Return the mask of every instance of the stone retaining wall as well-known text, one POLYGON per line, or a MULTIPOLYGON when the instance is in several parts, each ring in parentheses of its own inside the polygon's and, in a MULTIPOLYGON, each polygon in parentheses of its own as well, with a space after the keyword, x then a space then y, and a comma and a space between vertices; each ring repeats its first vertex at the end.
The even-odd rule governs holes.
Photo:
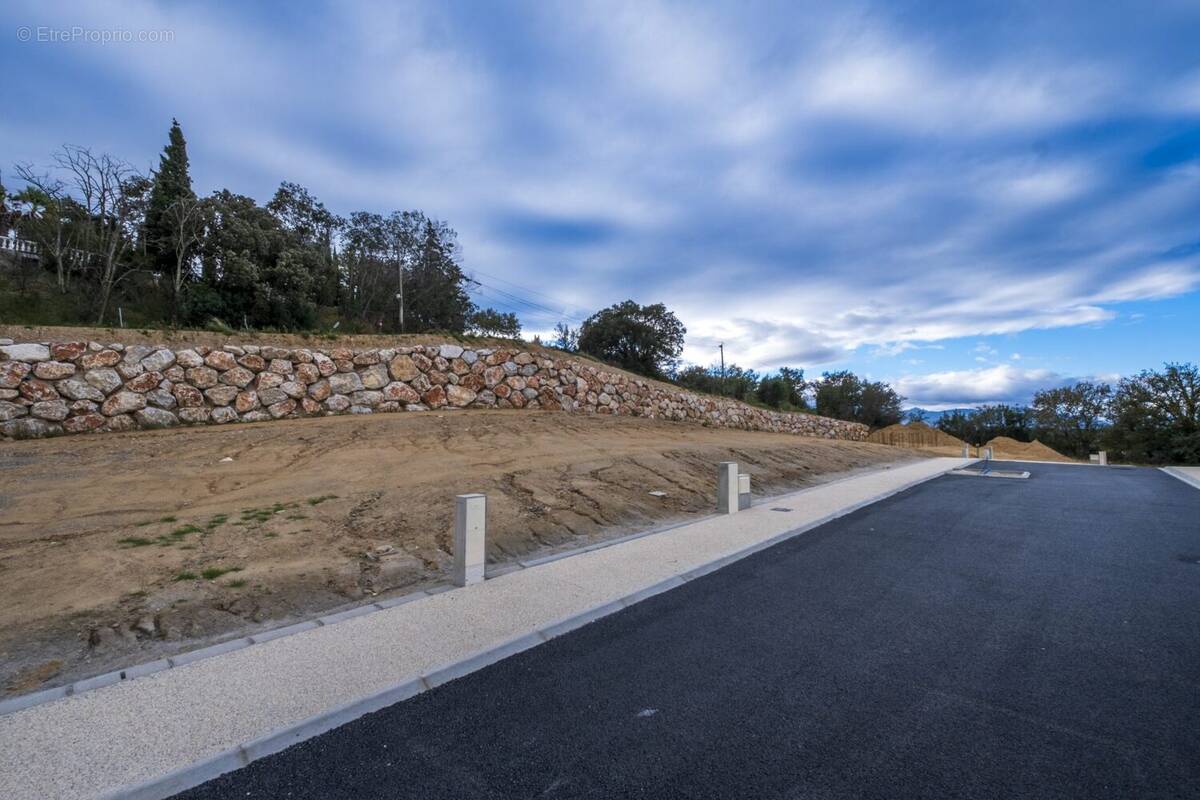
POLYGON ((326 350, 246 345, 213 349, 199 346, 185 349, 90 342, 22 343, 0 340, 0 433, 10 438, 31 438, 71 433, 259 421, 294 417, 457 408, 559 409, 577 413, 616 414, 698 422, 707 425, 861 441, 867 438, 867 426, 812 415, 766 411, 735 401, 703 396, 615 373, 561 354, 526 350, 466 349, 456 344, 357 350, 336 347, 326 350))

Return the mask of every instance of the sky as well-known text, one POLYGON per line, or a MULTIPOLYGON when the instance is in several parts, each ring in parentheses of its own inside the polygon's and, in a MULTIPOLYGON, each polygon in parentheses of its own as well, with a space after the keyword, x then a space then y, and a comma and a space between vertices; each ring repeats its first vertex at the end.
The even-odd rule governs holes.
POLYGON ((338 213, 418 208, 458 230, 464 268, 482 283, 475 301, 519 313, 528 336, 627 299, 665 303, 687 326, 686 361, 713 364, 723 341, 727 361, 764 371, 793 365, 810 375, 846 368, 892 384, 914 405, 935 409, 990 402, 1027 402, 1034 390, 1084 379, 1111 380, 1171 361, 1200 361, 1200 3, 1192 1, 950 3, 825 1, 690 3, 632 2, 298 3, 5 1, 0 12, 0 169, 20 161, 44 165, 60 143, 88 144, 150 170, 175 116, 184 128, 197 192, 228 188, 266 202, 283 179, 301 183, 338 213))

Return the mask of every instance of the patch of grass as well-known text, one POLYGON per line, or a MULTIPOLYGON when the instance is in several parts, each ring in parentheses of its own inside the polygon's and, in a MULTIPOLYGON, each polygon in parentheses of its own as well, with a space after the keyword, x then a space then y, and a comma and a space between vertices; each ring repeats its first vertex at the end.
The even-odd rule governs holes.
POLYGON ((141 522, 136 523, 136 527, 145 527, 150 525, 155 524, 156 520, 146 520, 141 522))
POLYGON ((119 544, 126 548, 143 547, 156 543, 152 540, 141 537, 126 537, 118 540, 118 544, 119 544))
POLYGON ((172 580, 176 582, 191 580, 195 580, 198 576, 194 573, 189 571, 181 571, 174 576, 172 580))
POLYGON ((200 532, 203 530, 196 525, 188 524, 175 529, 170 534, 171 537, 178 538, 194 533, 200 532))
POLYGON ((248 583, 248 581, 244 579, 235 579, 226 584, 228 588, 236 589, 240 589, 245 587, 248 583))
POLYGON ((213 530, 223 524, 228 520, 228 514, 217 514, 210 518, 205 527, 209 530, 213 530))
POLYGON ((279 535, 278 534, 273 532, 268 532, 264 534, 264 538, 275 538, 279 535))
POLYGON ((286 518, 288 520, 300 520, 307 519, 307 516, 305 514, 296 512, 296 513, 289 514, 286 518))
POLYGON ((229 573, 241 571, 242 567, 210 567, 205 569, 200 573, 202 578, 206 580, 214 580, 224 575, 229 573))
POLYGON ((168 515, 160 518, 159 522, 164 523, 172 523, 177 521, 177 517, 173 515, 168 515))
POLYGON ((328 495, 324 495, 308 498, 306 502, 311 506, 315 506, 331 499, 337 499, 337 495, 330 494, 328 495))

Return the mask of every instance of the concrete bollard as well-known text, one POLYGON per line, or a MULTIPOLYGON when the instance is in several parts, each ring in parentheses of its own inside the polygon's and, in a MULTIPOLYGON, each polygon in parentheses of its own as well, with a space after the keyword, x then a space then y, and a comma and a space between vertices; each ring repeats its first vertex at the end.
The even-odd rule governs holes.
POLYGON ((466 586, 484 581, 486 552, 485 548, 486 532, 486 496, 482 494, 466 494, 456 496, 454 546, 454 564, 453 583, 458 586, 466 586))
POLYGON ((744 473, 738 475, 738 509, 742 510, 749 509, 751 502, 751 479, 749 473, 744 473))
POLYGON ((1100 466, 1107 466, 1108 461, 1107 458, 1107 451, 1099 451, 1099 457, 1098 462, 1100 466))
POLYGON ((993 460, 993 448, 989 447, 983 448, 983 456, 984 460, 993 460))
POLYGON ((718 492, 717 503, 718 513, 725 514, 733 514, 739 510, 739 483, 738 466, 736 462, 722 462, 718 464, 717 475, 717 488, 718 492))
POLYGON ((965 444, 962 447, 962 453, 961 457, 964 459, 970 458, 969 446, 965 444))

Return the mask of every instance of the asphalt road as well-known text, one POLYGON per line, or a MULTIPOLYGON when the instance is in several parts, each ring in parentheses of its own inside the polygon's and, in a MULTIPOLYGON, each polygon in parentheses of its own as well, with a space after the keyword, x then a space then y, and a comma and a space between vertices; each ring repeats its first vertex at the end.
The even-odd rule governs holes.
POLYGON ((641 798, 1042 797, 1099 798, 1200 797, 1200 491, 1155 470, 1029 464, 1029 480, 944 476, 423 695, 376 713, 180 795, 187 798, 641 798))

